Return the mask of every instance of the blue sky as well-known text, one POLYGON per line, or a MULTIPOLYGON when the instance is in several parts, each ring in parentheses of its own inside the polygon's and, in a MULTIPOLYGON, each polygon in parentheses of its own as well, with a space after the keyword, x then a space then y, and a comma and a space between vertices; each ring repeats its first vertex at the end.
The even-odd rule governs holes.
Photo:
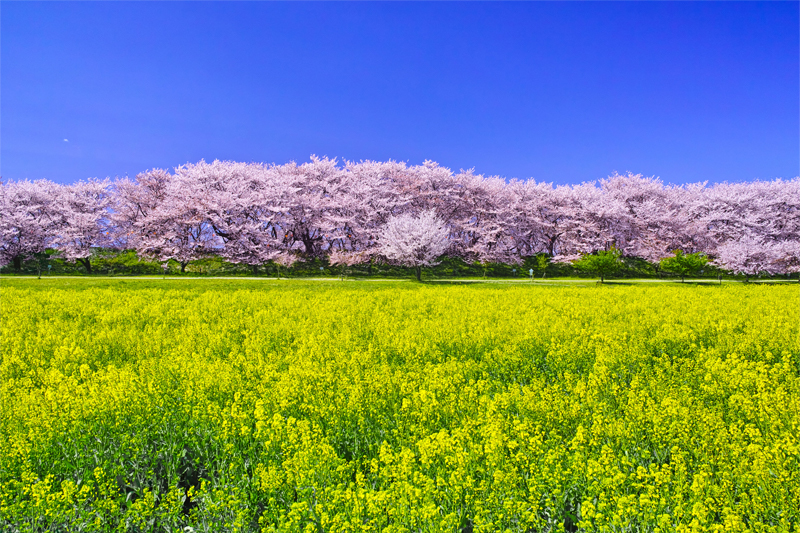
POLYGON ((454 169, 473 168, 479 173, 569 183, 600 179, 616 171, 659 176, 668 183, 736 181, 800 175, 800 16, 797 2, 396 3, 116 2, 57 3, 3 2, 1 17, 0 171, 4 179, 47 178, 64 184, 91 177, 134 175, 146 169, 214 159, 271 162, 306 161, 311 154, 349 159, 402 160, 416 165, 429 158, 454 169))

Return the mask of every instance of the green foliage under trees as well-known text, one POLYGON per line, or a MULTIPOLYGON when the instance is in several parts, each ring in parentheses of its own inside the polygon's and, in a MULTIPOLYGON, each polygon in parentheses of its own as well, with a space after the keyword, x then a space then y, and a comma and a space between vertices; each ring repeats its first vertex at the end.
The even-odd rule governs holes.
MULTIPOLYGON (((179 262, 173 260, 163 263, 139 257, 134 250, 116 250, 108 248, 95 248, 91 256, 91 274, 81 264, 61 257, 57 250, 50 249, 17 265, 11 263, 0 268, 0 274, 35 276, 61 275, 80 276, 129 276, 146 275, 192 277, 204 276, 221 277, 278 277, 278 265, 272 262, 254 266, 231 263, 218 256, 211 256, 188 262, 183 273, 179 262)), ((553 262, 548 254, 540 254, 523 257, 520 264, 489 263, 484 265, 466 261, 456 257, 442 257, 439 264, 423 269, 423 279, 446 280, 483 278, 496 279, 528 278, 529 270, 533 269, 535 278, 570 278, 596 276, 596 271, 579 268, 571 263, 553 262)), ((325 257, 296 262, 288 267, 280 266, 280 277, 295 278, 342 277, 346 269, 346 278, 408 278, 415 275, 412 268, 375 261, 349 266, 331 265, 325 257)), ((665 271, 660 263, 652 264, 641 258, 622 256, 613 277, 619 279, 655 278, 665 271)), ((744 275, 733 276, 709 262, 702 269, 700 277, 717 279, 718 276, 744 280, 744 275)), ((775 279, 798 279, 796 274, 771 277, 775 279)))
POLYGON ((615 274, 622 268, 621 253, 617 248, 613 247, 608 250, 604 250, 599 251, 594 254, 587 254, 582 256, 581 259, 574 261, 573 264, 577 269, 592 273, 600 277, 600 283, 603 283, 606 277, 615 274))
POLYGON ((674 251, 674 256, 662 259, 660 262, 660 266, 663 270, 680 276, 683 283, 686 276, 693 276, 699 274, 702 269, 708 264, 708 259, 704 253, 697 253, 687 254, 678 249, 674 251))

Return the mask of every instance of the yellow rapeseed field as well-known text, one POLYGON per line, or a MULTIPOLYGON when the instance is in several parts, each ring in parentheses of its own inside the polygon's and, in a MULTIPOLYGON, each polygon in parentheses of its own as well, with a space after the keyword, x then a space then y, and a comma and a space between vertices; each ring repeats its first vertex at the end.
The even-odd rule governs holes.
POLYGON ((123 280, 2 280, 2 332, 0 368, 0 532, 148 531, 335 532, 759 531, 798 531, 800 519, 800 299, 797 286, 703 286, 667 284, 564 287, 492 285, 448 286, 411 283, 123 280))

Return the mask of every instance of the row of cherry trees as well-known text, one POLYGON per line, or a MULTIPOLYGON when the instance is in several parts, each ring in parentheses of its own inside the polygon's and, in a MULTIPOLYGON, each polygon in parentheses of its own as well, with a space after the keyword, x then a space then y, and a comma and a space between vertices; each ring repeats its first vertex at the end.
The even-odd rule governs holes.
POLYGON ((574 260, 584 254, 615 247, 624 254, 656 262, 678 249, 687 253, 704 252, 724 269, 749 275, 800 272, 800 179, 672 186, 640 175, 615 175, 598 182, 567 186, 480 176, 470 171, 455 173, 430 161, 416 167, 394 161, 338 164, 336 160, 314 157, 306 164, 266 165, 219 161, 188 164, 169 171, 156 169, 141 173, 135 179, 91 180, 63 186, 45 180, 6 182, 0 188, 0 263, 17 265, 49 248, 58 249, 64 258, 81 262, 90 272, 92 251, 99 247, 133 249, 143 257, 178 261, 183 268, 188 262, 214 253, 232 262, 256 266, 272 261, 286 266, 299 258, 328 257, 332 263, 349 265, 374 260, 394 262, 417 267, 428 265, 446 253, 469 261, 515 263, 523 257, 544 253, 560 261, 574 260))

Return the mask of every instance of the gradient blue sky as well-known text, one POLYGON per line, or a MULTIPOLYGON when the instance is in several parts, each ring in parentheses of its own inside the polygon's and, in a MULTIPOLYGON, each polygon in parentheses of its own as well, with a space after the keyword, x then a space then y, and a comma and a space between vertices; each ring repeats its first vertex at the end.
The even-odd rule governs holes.
POLYGON ((133 175, 146 169, 214 159, 271 162, 306 161, 311 154, 349 159, 402 160, 416 165, 429 158, 454 169, 475 168, 477 173, 569 183, 600 179, 618 170, 658 176, 670 183, 790 178, 800 174, 800 21, 798 2, 550 3, 277 3, 102 2, 68 3, 2 2, 0 17, 0 169, 3 179, 46 178, 63 183, 94 177, 133 175))

